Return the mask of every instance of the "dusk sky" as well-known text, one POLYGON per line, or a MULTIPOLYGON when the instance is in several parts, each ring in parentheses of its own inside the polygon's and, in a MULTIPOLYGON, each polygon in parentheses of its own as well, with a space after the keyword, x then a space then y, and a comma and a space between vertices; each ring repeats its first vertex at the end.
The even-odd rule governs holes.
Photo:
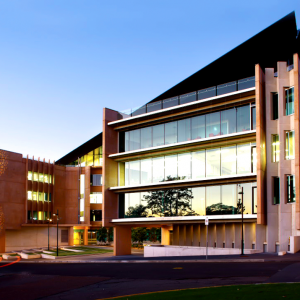
POLYGON ((142 105, 149 101, 294 10, 300 23, 300 0, 249 1, 153 0, 116 0, 112 1, 92 0, 1 0, 0 5, 0 112, 0 149, 53 160, 58 159, 102 131, 102 108, 108 107, 119 111, 142 105))

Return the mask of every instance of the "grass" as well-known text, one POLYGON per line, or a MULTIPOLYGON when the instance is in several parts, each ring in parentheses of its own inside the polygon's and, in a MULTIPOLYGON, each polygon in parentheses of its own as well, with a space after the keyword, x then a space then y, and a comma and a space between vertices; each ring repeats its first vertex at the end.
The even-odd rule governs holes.
POLYGON ((159 300, 174 300, 178 299, 195 300, 193 299, 202 300, 210 300, 208 299, 218 300, 277 300, 285 298, 293 300, 300 300, 300 283, 292 283, 288 284, 269 284, 247 285, 217 287, 194 289, 189 289, 176 291, 152 293, 148 294, 113 298, 120 300, 148 300, 152 299, 159 300))
MULTIPOLYGON (((85 247, 73 247, 69 249, 81 250, 84 252, 76 252, 61 250, 58 251, 58 256, 71 256, 78 255, 95 254, 100 254, 112 252, 112 250, 101 249, 85 247)), ((54 250, 49 250, 54 254, 48 254, 51 255, 56 256, 56 251, 54 250)))

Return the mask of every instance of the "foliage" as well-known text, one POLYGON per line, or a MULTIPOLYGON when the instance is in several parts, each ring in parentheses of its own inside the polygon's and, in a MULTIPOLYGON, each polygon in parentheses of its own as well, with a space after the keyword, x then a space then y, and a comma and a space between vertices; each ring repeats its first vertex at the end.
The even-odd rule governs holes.
MULTIPOLYGON (((163 191, 157 191, 149 192, 149 194, 144 196, 143 201, 147 201, 146 209, 148 209, 153 215, 164 216, 185 216, 198 215, 192 209, 191 205, 191 201, 194 197, 191 189, 185 188, 179 189, 170 189, 163 191)), ((171 181, 183 179, 179 177, 174 177, 168 176, 166 180, 162 181, 171 181)))
POLYGON ((139 227, 137 228, 132 228, 132 241, 135 242, 141 243, 145 240, 147 239, 147 231, 146 227, 139 227))
POLYGON ((113 228, 114 227, 109 227, 108 230, 108 235, 107 240, 108 242, 112 242, 113 240, 114 233, 113 228))
POLYGON ((233 206, 228 206, 221 203, 216 203, 211 205, 206 208, 206 215, 211 215, 228 214, 237 214, 237 208, 233 206))
MULTIPOLYGON (((238 199, 237 206, 237 212, 238 214, 242 214, 242 200, 240 199, 238 199)), ((245 210, 245 206, 243 206, 243 213, 245 210)))
POLYGON ((146 210, 147 208, 143 205, 136 205, 135 207, 131 206, 128 209, 125 215, 125 217, 132 218, 145 217, 147 216, 147 212, 146 210))
POLYGON ((97 241, 104 242, 105 242, 108 235, 107 229, 105 227, 101 227, 101 228, 97 230, 97 241))
POLYGON ((157 240, 157 228, 151 228, 149 231, 149 240, 152 242, 156 242, 157 240))

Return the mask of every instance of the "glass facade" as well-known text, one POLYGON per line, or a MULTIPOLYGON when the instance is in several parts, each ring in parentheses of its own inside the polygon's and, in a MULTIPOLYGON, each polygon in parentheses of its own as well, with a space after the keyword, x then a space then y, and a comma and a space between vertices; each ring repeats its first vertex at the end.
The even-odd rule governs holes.
MULTIPOLYGON (((124 218, 176 216, 192 216, 215 215, 229 215, 241 213, 238 208, 238 185, 234 184, 230 185, 221 185, 202 187, 190 188, 174 189, 162 191, 156 191, 136 193, 128 193, 118 199, 123 202, 119 207, 124 207, 124 211, 121 212, 119 217, 124 218)), ((245 214, 251 214, 256 212, 256 182, 243 184, 239 185, 244 188, 244 198, 245 214)))
POLYGON ((279 115, 278 106, 278 93, 272 93, 272 118, 273 120, 277 120, 279 115))
POLYGON ((255 106, 247 105, 243 106, 206 114, 171 122, 125 132, 125 147, 120 147, 126 151, 130 151, 165 145, 175 144, 176 143, 212 137, 246 131, 256 128, 256 121, 255 106))
POLYGON ((290 87, 292 88, 285 89, 285 105, 286 103, 285 109, 286 115, 289 115, 294 114, 294 87, 290 87))
POLYGON ((79 163, 78 160, 76 160, 67 165, 71 166, 78 166, 78 162, 81 167, 88 166, 102 166, 103 162, 102 146, 96 148, 80 158, 79 161, 79 163))
POLYGON ((91 187, 92 186, 102 186, 102 175, 100 174, 92 174, 90 180, 91 187))
POLYGON ((273 177, 273 203, 274 205, 279 204, 280 204, 280 178, 278 177, 273 177))
POLYGON ((52 200, 51 193, 47 193, 32 191, 28 191, 27 194, 27 199, 29 200, 40 201, 51 202, 52 200))
POLYGON ((40 173, 36 172, 28 171, 28 180, 37 181, 46 183, 50 183, 51 185, 52 181, 52 175, 40 173))
POLYGON ((294 159, 295 157, 295 136, 294 131, 286 131, 285 134, 286 135, 285 140, 285 159, 289 160, 290 159, 294 159))
POLYGON ((119 170, 123 170, 123 166, 125 163, 125 172, 119 173, 119 178, 125 175, 125 179, 122 178, 118 181, 125 182, 126 186, 142 184, 158 183, 162 181, 196 179, 243 174, 256 173, 256 152, 255 143, 246 143, 223 147, 204 149, 197 151, 150 158, 122 163, 120 163, 119 170))
POLYGON ((102 210, 90 210, 90 221, 94 222, 97 221, 102 221, 102 210))

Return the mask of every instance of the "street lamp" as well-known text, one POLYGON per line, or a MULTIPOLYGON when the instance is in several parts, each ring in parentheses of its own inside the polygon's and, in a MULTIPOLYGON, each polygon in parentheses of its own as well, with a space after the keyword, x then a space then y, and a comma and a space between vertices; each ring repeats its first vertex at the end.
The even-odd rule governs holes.
POLYGON ((239 186, 239 190, 238 194, 241 195, 241 199, 239 199, 239 205, 241 205, 242 221, 242 232, 241 230, 242 235, 242 239, 241 243, 242 241, 241 250, 241 255, 244 255, 244 237, 243 222, 244 224, 243 215, 244 210, 243 199, 243 194, 244 196, 243 189, 243 188, 240 184, 239 186))
POLYGON ((57 224, 57 257, 58 255, 58 226, 59 216, 59 212, 58 209, 56 214, 53 214, 53 216, 56 216, 57 224))
POLYGON ((50 250, 49 245, 49 226, 51 221, 52 223, 52 219, 47 218, 48 228, 48 252, 50 250))

